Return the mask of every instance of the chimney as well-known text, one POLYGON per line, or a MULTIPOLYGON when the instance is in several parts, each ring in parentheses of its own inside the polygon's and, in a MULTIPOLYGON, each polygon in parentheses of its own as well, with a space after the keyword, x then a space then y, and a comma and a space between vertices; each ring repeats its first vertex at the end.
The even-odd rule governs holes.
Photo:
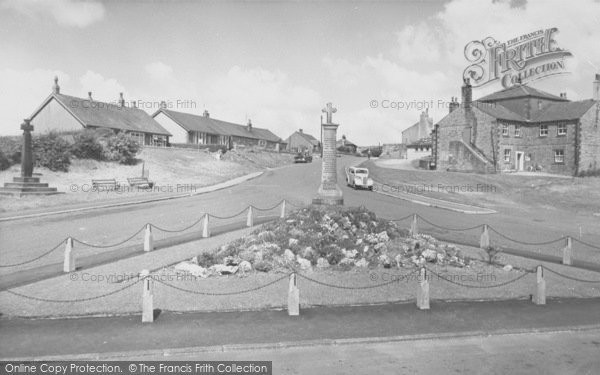
POLYGON ((247 125, 247 131, 250 132, 252 131, 252 124, 250 119, 249 118, 247 125))
POLYGON ((131 104, 133 108, 137 108, 137 103, 135 100, 131 102, 131 104))
POLYGON ((88 91, 88 97, 89 101, 93 101, 92 94, 91 90, 89 93, 88 91))
POLYGON ((58 78, 56 75, 54 78, 53 93, 56 94, 60 94, 60 86, 58 84, 58 78))
POLYGON ((593 94, 592 98, 597 101, 600 101, 600 74, 596 74, 595 76, 595 80, 593 83, 593 94))
POLYGON ((160 109, 166 109, 167 107, 167 105, 165 101, 161 101, 160 104, 160 109))
POLYGON ((210 115, 208 111, 206 110, 204 110, 203 115, 203 117, 207 117, 206 118, 210 117, 210 115))
POLYGON ((299 129, 299 133, 302 134, 303 134, 303 129, 299 129))
POLYGON ((470 79, 465 77, 464 81, 464 85, 462 87, 462 101, 465 111, 469 111, 471 110, 472 98, 472 87, 470 83, 470 79))
POLYGON ((119 95, 119 99, 118 103, 120 108, 124 107, 125 106, 125 102, 122 91, 119 95))
POLYGON ((456 97, 452 97, 449 106, 449 113, 451 113, 459 107, 459 105, 458 101, 456 97))
POLYGON ((562 92, 561 94, 560 92, 560 97, 564 99, 567 99, 567 94, 566 92, 562 92))

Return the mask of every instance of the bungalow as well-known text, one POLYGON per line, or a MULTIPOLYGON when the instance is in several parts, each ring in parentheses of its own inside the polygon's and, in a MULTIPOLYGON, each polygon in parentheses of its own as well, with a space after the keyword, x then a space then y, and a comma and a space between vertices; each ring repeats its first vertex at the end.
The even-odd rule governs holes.
POLYGON ((312 153, 315 152, 320 152, 321 143, 313 136, 309 134, 303 132, 303 129, 299 129, 299 130, 295 132, 286 139, 287 147, 287 151, 298 152, 306 150, 312 153))
POLYGON ((179 112, 166 109, 164 105, 155 113, 152 116, 157 122, 172 133, 171 144, 223 145, 232 148, 236 146, 257 146, 263 148, 280 150, 285 146, 285 142, 267 129, 259 128, 254 127, 249 119, 247 125, 242 125, 223 121, 211 118, 209 112, 205 110, 203 116, 192 114, 179 112))
POLYGON ((31 115, 30 119, 37 132, 41 133, 53 131, 62 132, 71 132, 83 129, 96 129, 101 128, 110 129, 116 132, 123 131, 138 141, 141 145, 162 146, 166 145, 171 134, 144 111, 136 107, 133 101, 133 107, 126 106, 122 92, 117 103, 107 103, 94 100, 90 91, 87 99, 61 94, 57 76, 55 77, 53 91, 31 115))
POLYGON ((357 152, 357 145, 353 143, 348 140, 347 139, 345 135, 342 135, 342 138, 336 142, 336 149, 339 151, 353 154, 357 152))

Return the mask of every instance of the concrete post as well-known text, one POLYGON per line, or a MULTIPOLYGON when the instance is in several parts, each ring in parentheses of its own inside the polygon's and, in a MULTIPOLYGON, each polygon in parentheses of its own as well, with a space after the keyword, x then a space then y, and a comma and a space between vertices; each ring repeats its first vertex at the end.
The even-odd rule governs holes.
POLYGON ((572 239, 569 235, 566 239, 566 245, 563 249, 563 256, 562 263, 565 265, 572 265, 572 239))
POLYGON ((488 225, 486 224, 483 225, 483 230, 480 239, 480 248, 484 250, 488 249, 490 245, 490 239, 488 229, 488 225))
POLYGON ((252 206, 249 206, 248 211, 247 217, 247 221, 246 225, 247 227, 251 227, 254 225, 253 208, 252 206))
POLYGON ((206 238, 210 237, 209 222, 209 215, 207 212, 204 216, 203 221, 202 237, 205 238, 206 238))
POLYGON ((537 275, 536 289, 536 293, 534 297, 533 302, 537 305, 546 305, 546 285, 543 273, 543 268, 541 265, 537 267, 536 277, 537 275))
POLYGON ((417 214, 414 214, 413 216, 413 220, 411 224, 410 233, 411 236, 416 236, 418 233, 418 218, 417 214))
POLYGON ((292 273, 289 278, 288 301, 288 316, 299 316, 299 289, 297 285, 297 277, 296 273, 292 273))
POLYGON ((285 218, 286 204, 286 200, 283 200, 282 203, 281 207, 281 211, 280 218, 285 218))
POLYGON ((153 242, 153 237, 151 228, 151 224, 147 224, 146 226, 144 238, 144 251, 147 252, 153 251, 154 247, 153 242))
POLYGON ((146 269, 139 274, 143 279, 142 310, 142 322, 145 323, 154 321, 153 295, 153 286, 152 279, 148 270, 146 269))
POLYGON ((64 256, 63 271, 67 273, 75 271, 76 267, 75 263, 75 259, 73 251, 73 241, 71 237, 69 237, 66 241, 64 256))
POLYGON ((429 295, 429 285, 427 277, 426 268, 422 267, 419 272, 419 283, 417 293, 417 307, 421 310, 430 310, 429 295))

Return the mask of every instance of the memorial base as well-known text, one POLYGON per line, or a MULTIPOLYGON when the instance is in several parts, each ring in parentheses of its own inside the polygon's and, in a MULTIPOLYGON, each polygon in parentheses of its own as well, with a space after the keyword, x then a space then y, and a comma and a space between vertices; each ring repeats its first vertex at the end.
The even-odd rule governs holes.
POLYGON ((63 192, 58 192, 57 188, 49 187, 47 183, 41 183, 39 177, 14 177, 12 182, 5 183, 4 187, 0 187, 0 195, 11 195, 15 196, 36 195, 47 195, 60 194, 63 192))
POLYGON ((312 201, 313 204, 318 205, 343 205, 343 195, 341 189, 336 185, 334 189, 330 189, 326 190, 321 187, 319 189, 316 197, 312 201))

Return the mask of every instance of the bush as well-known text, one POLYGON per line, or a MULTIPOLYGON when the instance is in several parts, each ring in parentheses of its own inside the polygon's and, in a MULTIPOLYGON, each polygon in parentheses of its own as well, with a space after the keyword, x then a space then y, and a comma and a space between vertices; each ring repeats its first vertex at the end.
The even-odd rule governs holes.
POLYGON ((216 254, 213 252, 204 252, 198 255, 198 264, 203 267, 207 268, 215 264, 219 264, 216 254))
POLYGON ((140 146, 133 138, 122 132, 120 132, 108 138, 105 152, 105 156, 107 160, 120 162, 120 164, 133 165, 137 163, 137 159, 135 157, 140 150, 140 146))
POLYGON ((100 140, 101 137, 99 133, 93 130, 86 130, 74 135, 74 142, 71 148, 71 154, 76 157, 82 159, 91 159, 100 161, 104 159, 104 148, 100 140))
POLYGON ((63 138, 56 133, 52 132, 34 138, 33 143, 33 149, 35 161, 38 166, 45 167, 52 171, 60 171, 67 172, 70 165, 70 151, 71 145, 63 138))
POLYGON ((12 164, 11 162, 6 156, 2 150, 0 150, 0 171, 8 169, 12 164))
POLYGON ((18 136, 4 136, 0 138, 0 150, 5 156, 11 164, 19 164, 21 161, 22 137, 18 136))

